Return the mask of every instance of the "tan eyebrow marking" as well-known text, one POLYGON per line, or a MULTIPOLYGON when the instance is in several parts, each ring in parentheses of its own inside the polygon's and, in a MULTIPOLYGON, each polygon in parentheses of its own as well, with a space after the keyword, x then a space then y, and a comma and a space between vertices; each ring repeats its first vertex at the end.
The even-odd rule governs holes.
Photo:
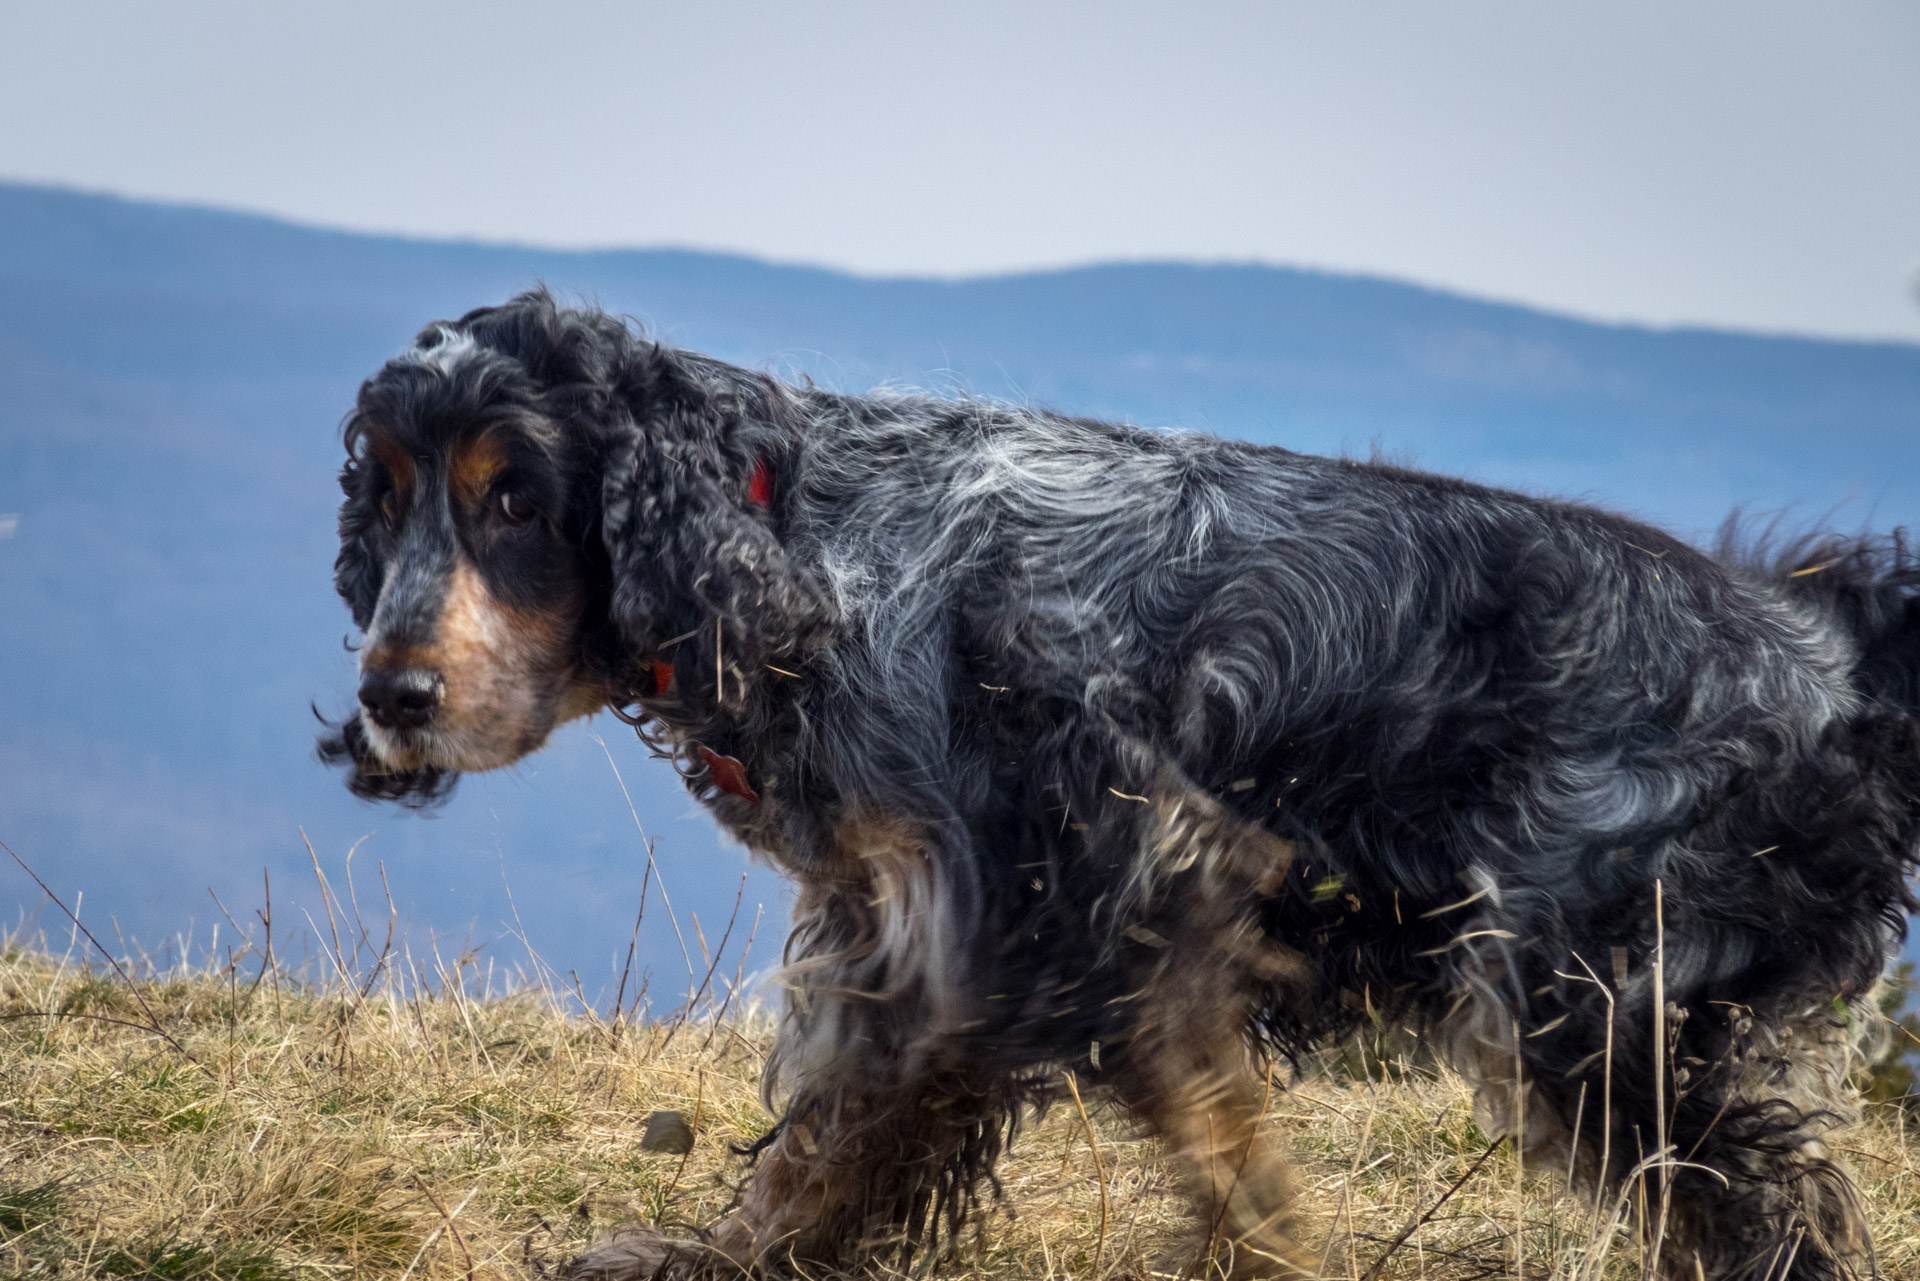
POLYGON ((475 439, 456 446, 449 461, 449 482, 452 494, 456 501, 471 510, 484 502, 495 478, 506 468, 508 459, 502 444, 492 432, 487 432, 475 439))

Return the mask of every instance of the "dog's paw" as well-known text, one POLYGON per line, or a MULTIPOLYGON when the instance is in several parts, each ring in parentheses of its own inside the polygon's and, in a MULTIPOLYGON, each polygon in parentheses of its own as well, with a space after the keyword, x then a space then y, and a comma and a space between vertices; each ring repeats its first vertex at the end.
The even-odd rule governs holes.
POLYGON ((695 1275, 696 1252, 687 1248, 688 1243, 673 1240, 651 1226, 638 1225, 621 1229, 589 1248, 587 1252, 573 1260, 561 1274, 567 1281, 681 1281, 695 1275))

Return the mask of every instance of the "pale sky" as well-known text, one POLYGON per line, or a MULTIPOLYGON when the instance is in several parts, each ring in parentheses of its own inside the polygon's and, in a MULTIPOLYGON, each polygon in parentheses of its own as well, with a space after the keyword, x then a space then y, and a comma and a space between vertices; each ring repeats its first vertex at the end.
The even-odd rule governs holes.
POLYGON ((155 0, 0 0, 0 176, 263 211, 330 226, 571 246, 692 246, 885 274, 972 274, 1120 259, 1252 260, 1385 274, 1602 318, 1920 339, 1920 0, 1329 0, 1313 3, 780 3, 280 2, 166 3, 155 0))

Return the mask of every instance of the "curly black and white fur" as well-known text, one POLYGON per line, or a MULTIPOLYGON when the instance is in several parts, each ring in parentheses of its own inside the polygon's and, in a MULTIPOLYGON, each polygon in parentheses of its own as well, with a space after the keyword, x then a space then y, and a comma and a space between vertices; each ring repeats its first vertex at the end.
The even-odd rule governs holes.
MULTIPOLYGON (((338 584, 365 635, 361 710, 322 746, 363 795, 418 802, 441 798, 458 771, 501 766, 536 748, 559 721, 608 705, 640 723, 725 827, 797 884, 785 1012, 766 1087, 783 1120, 762 1148, 741 1204, 700 1243, 707 1266, 831 1265, 952 1234, 973 1209, 1022 1110, 1070 1070, 1129 1107, 1182 1154, 1219 1263, 1235 1275, 1306 1275, 1315 1259, 1294 1241, 1285 1164, 1257 1135, 1256 1058, 1300 1053, 1374 1014, 1415 1024, 1479 1085, 1483 1118, 1591 1185, 1617 1190, 1641 1176, 1671 1192, 1661 1266, 1680 1278, 1864 1276, 1871 1263, 1858 1192, 1824 1138, 1848 1117, 1845 1006, 1873 986, 1905 924, 1920 816, 1920 572, 1899 541, 1805 544, 1788 557, 1709 555, 1617 515, 1385 466, 973 402, 800 388, 637 336, 618 320, 532 293, 432 328, 364 385, 349 426, 338 584)), ((640 1234, 588 1256, 580 1275, 634 1275, 697 1263, 691 1246, 640 1234)))

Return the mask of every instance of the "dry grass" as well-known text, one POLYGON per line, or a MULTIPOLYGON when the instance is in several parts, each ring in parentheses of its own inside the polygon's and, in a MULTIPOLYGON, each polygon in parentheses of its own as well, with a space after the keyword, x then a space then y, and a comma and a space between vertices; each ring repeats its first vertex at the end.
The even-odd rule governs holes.
MULTIPOLYGON (((326 982, 298 983, 241 952, 231 965, 137 976, 139 982, 14 946, 0 966, 0 1277, 352 1278, 547 1276, 598 1233, 632 1219, 704 1224, 726 1209, 741 1168, 728 1146, 759 1136, 770 1122, 755 1096, 767 1020, 750 1010, 683 1024, 610 1025, 543 987, 488 994, 470 964, 343 962, 326 982), (686 1158, 640 1150, 646 1115, 669 1107, 697 1117, 698 1142, 686 1158)), ((1292 1146, 1331 1278, 1634 1277, 1640 1252, 1627 1230, 1597 1231, 1590 1210, 1499 1148, 1440 1206, 1435 1201, 1488 1151, 1457 1079, 1427 1076, 1386 1085, 1329 1070, 1276 1097, 1269 1124, 1292 1146), (1429 1214, 1375 1274, 1387 1244, 1429 1214)), ((1024 1132, 1005 1168, 1002 1208, 935 1273, 968 1278, 1093 1277, 1176 1276, 1192 1258, 1191 1226, 1156 1147, 1089 1096, 1098 1163, 1074 1107, 1059 1108, 1024 1132)), ((1903 1110, 1882 1106, 1844 1140, 1872 1200, 1885 1274, 1920 1276, 1920 1156, 1903 1110)))

